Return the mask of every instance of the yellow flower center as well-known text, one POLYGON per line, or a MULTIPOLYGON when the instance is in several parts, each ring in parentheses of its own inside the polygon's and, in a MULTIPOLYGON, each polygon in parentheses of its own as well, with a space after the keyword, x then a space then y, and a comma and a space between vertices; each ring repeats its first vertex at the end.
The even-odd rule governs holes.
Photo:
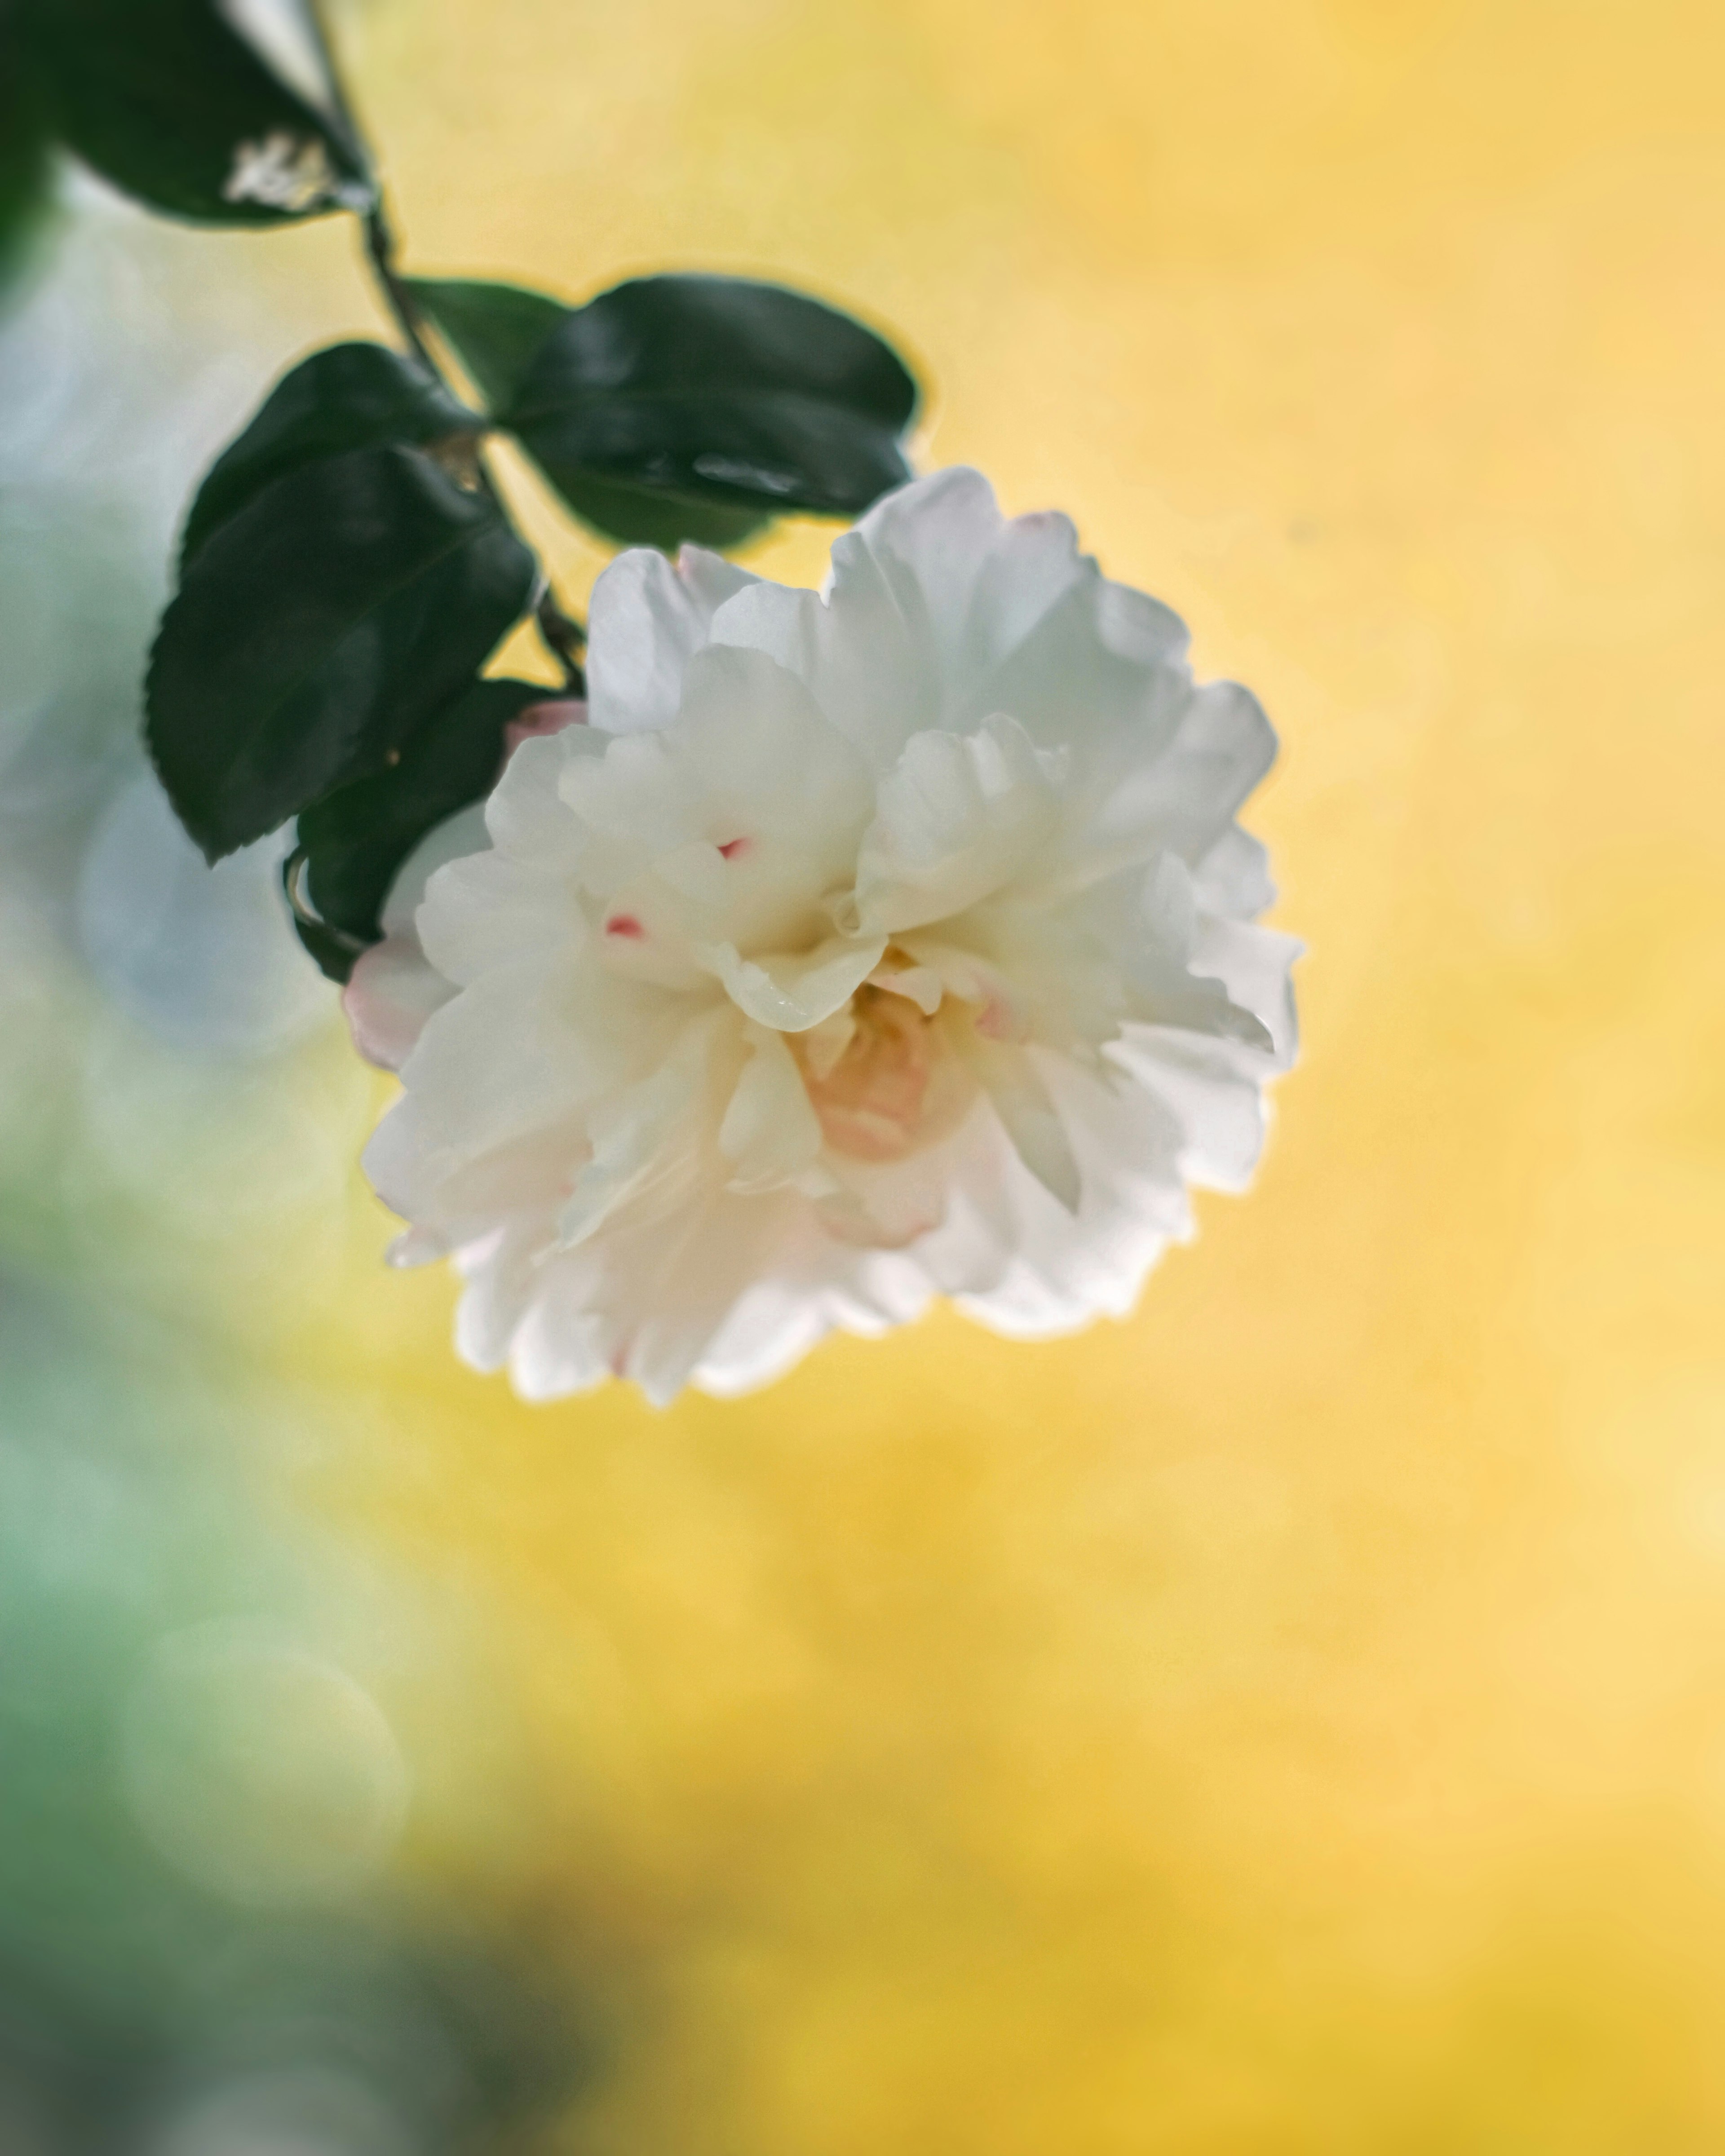
POLYGON ((841 1154, 865 1162, 887 1163, 905 1158, 949 1135, 963 1120, 974 1092, 973 1081, 952 1044, 942 1011, 929 1017, 908 997, 868 983, 858 989, 847 1014, 849 1037, 826 1028, 788 1037, 828 1145, 841 1154))

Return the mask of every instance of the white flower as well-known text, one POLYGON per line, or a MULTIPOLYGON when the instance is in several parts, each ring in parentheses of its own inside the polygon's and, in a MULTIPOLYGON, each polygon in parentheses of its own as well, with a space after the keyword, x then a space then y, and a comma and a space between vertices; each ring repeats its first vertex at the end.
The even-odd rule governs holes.
POLYGON ((1192 1232, 1187 1185, 1243 1188, 1262 1143, 1262 1082, 1292 1056, 1291 939, 1247 925, 1271 896, 1261 850, 1233 818, 1274 757, 1275 737, 1255 700, 1234 684, 1194 685, 1181 623, 1156 601, 1103 578, 1060 516, 1003 520, 983 479, 958 469, 906 486, 837 542, 824 593, 778 587, 703 552, 624 553, 601 576, 592 598, 589 722, 521 743, 485 809, 444 827, 403 872, 378 947, 362 958, 347 998, 359 1040, 405 1086, 366 1155, 379 1195, 412 1224, 394 1253, 405 1264, 453 1254, 467 1281, 456 1329, 464 1357, 542 1399, 626 1375, 661 1402, 686 1383, 730 1395, 778 1374, 832 1327, 873 1334, 915 1317, 937 1293, 1009 1335, 1045 1336, 1128 1310, 1161 1247, 1192 1232))

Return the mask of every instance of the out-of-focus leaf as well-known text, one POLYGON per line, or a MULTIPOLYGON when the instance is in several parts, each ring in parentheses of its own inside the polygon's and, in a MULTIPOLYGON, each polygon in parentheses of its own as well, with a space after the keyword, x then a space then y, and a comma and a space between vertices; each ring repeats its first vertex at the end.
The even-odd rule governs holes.
POLYGON ((307 917, 295 904, 295 878, 300 873, 301 863, 291 855, 281 864, 281 883, 300 942, 329 980, 346 984, 360 952, 338 933, 307 917))
POLYGON ((304 942, 328 975, 346 981, 357 954, 342 936, 369 943, 381 937, 381 913, 398 869, 428 832, 490 792, 502 763, 506 728, 524 709, 553 695, 544 686, 514 679, 475 681, 432 717, 405 747, 397 764, 333 791, 300 816, 296 834, 305 857, 307 896, 331 935, 296 918, 304 942))
POLYGON ((342 209, 366 210, 377 198, 367 154, 332 89, 320 100, 286 77, 247 28, 254 13, 275 23, 283 38, 316 54, 321 45, 305 0, 18 0, 40 69, 56 133, 112 183, 162 213, 198 222, 269 226, 342 209))
POLYGON ((206 475, 187 521, 182 547, 182 562, 188 562, 218 527, 269 485, 295 470, 343 451, 394 444, 422 446, 446 438, 479 432, 485 421, 462 406, 414 360, 377 344, 357 341, 322 350, 296 367, 278 383, 242 434, 223 452, 206 475))
POLYGON ((191 560, 154 648, 147 685, 147 737, 159 773, 182 822, 212 860, 268 832, 336 787, 386 767, 431 716, 466 684, 531 603, 537 566, 485 495, 465 491, 426 455, 408 448, 357 450, 290 472, 219 526, 191 560))
POLYGON ((798 293, 747 280, 671 275, 628 282, 552 319, 555 303, 506 285, 419 284, 415 295, 491 398, 494 418, 514 432, 573 510, 603 532, 626 542, 671 547, 684 538, 732 546, 785 511, 852 517, 911 475, 901 443, 918 402, 915 379, 890 346, 854 319, 798 293))
POLYGON ((542 458, 541 465, 566 503, 584 522, 605 536, 629 545, 653 546, 670 554, 687 541, 721 552, 736 548, 770 526, 772 516, 590 475, 566 465, 559 470, 542 458))
POLYGON ((413 298, 450 346, 495 416, 508 412, 533 358, 571 311, 563 303, 530 290, 491 281, 406 280, 413 298))
POLYGON ((46 201, 50 164, 50 137, 39 78, 26 43, 20 0, 0 0, 0 285, 3 285, 18 268, 46 201))

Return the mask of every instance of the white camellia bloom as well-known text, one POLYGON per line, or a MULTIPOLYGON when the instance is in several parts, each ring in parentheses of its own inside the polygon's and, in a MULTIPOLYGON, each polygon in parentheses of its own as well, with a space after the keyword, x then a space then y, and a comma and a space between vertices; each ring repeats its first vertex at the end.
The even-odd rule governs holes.
POLYGON ((1276 749, 1259 704, 1234 684, 1194 685, 1179 620, 1152 598, 1104 579, 1061 516, 1004 519, 981 476, 954 469, 904 487, 836 542, 824 593, 780 587, 699 550, 625 552, 599 578, 591 603, 590 707, 547 707, 485 806, 436 832, 398 880, 382 944, 361 960, 347 998, 357 1040, 404 1085, 366 1155, 379 1195, 412 1224, 393 1253, 404 1264, 452 1255, 467 1281, 457 1326, 462 1354, 541 1399, 625 1375, 662 1403, 687 1383, 731 1395, 777 1375, 833 1327, 871 1334, 915 1317, 937 1293, 1009 1335, 1046 1336, 1128 1310, 1162 1246, 1192 1233, 1188 1185, 1244 1188, 1264 1135, 1263 1082, 1292 1057, 1291 939, 1248 925, 1271 897, 1262 850, 1233 820, 1276 749))

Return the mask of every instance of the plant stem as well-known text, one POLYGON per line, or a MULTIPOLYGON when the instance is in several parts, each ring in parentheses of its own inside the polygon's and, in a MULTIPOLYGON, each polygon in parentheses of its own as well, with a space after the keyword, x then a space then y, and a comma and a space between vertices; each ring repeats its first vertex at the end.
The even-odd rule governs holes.
MULTIPOLYGON (((434 378, 449 386, 425 337, 424 324, 411 293, 398 272, 396 238, 380 187, 374 205, 363 221, 366 256, 383 302, 408 350, 434 378)), ((547 578, 542 581, 534 609, 534 619, 540 639, 564 675, 564 688, 572 696, 585 696, 586 684, 581 658, 586 635, 581 623, 564 610, 547 578)), ((508 506, 489 469, 481 449, 475 444, 475 461, 482 485, 504 521, 515 529, 508 506)), ((314 13, 337 100, 346 116, 347 100, 321 19, 314 13)))
POLYGON ((586 696, 585 675, 581 656, 585 646, 585 631, 579 622, 564 613, 548 580, 542 587, 535 608, 535 624, 541 639, 563 670, 565 688, 573 696, 586 696))
POLYGON ((443 376, 424 338, 415 305, 398 271, 395 239, 381 190, 375 204, 363 222, 367 260, 387 307, 410 351, 426 369, 441 382, 443 376))
MULTIPOLYGON (((381 192, 364 225, 367 257, 386 306, 413 355, 439 380, 449 385, 424 336, 424 326, 411 293, 398 272, 395 237, 381 192)), ((573 696, 585 696, 586 685, 581 659, 586 634, 579 621, 564 610, 547 578, 542 585, 534 610, 534 621, 541 639, 563 673, 565 688, 573 696)), ((475 461, 482 485, 504 521, 513 527, 513 518, 480 450, 475 448, 475 461)))

